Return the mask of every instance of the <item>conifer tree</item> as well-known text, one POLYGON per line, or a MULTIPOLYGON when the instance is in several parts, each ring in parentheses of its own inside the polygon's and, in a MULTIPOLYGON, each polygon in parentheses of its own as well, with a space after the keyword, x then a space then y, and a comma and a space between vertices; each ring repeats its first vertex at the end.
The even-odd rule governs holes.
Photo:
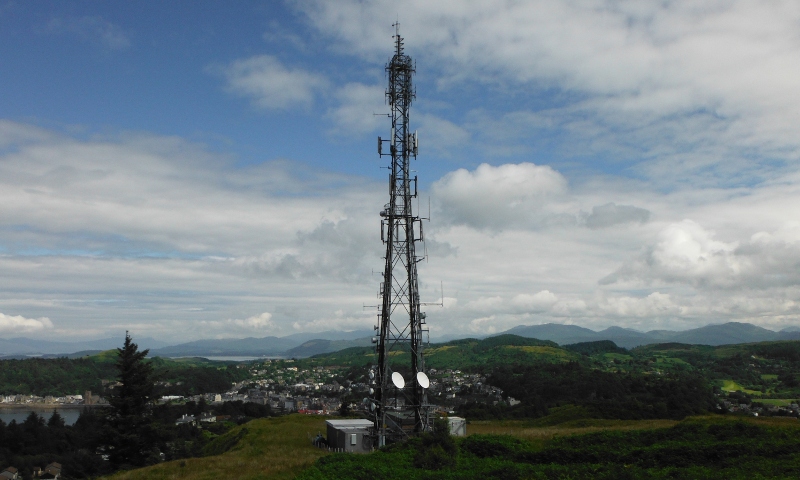
POLYGON ((108 399, 113 411, 110 416, 107 442, 111 461, 118 466, 140 466, 151 462, 153 446, 153 433, 149 423, 149 413, 150 401, 153 393, 152 367, 145 359, 150 350, 139 351, 137 344, 133 342, 127 331, 123 347, 117 349, 118 357, 116 363, 119 385, 114 388, 108 399))

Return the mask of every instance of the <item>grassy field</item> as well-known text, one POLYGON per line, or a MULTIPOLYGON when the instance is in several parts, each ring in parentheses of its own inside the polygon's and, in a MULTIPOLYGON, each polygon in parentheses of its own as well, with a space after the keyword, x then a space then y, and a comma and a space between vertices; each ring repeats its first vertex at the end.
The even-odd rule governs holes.
POLYGON ((676 425, 678 421, 668 420, 613 420, 579 419, 555 425, 547 426, 533 426, 530 421, 520 420, 490 421, 474 421, 467 425, 467 435, 483 434, 502 435, 508 435, 526 440, 536 445, 542 445, 547 441, 557 437, 576 435, 605 431, 637 430, 666 428, 676 425))
POLYGON ((768 405, 783 406, 787 406, 793 403, 797 402, 793 399, 759 399, 758 402, 768 405))
POLYGON ((216 441, 221 441, 230 436, 236 436, 243 427, 248 431, 231 450, 220 455, 167 462, 152 466, 116 474, 108 478, 115 480, 137 480, 182 479, 213 480, 224 478, 249 479, 291 479, 328 452, 316 448, 311 445, 310 438, 321 432, 325 434, 325 418, 317 416, 291 415, 283 417, 254 420, 243 426, 235 428, 216 441))
POLYGON ((760 396, 762 395, 762 392, 754 390, 750 390, 743 387, 734 381, 732 380, 723 380, 722 383, 723 383, 721 388, 723 391, 730 392, 740 391, 749 395, 760 396))
POLYGON ((603 358, 609 361, 618 360, 623 361, 627 361, 632 359, 634 358, 630 355, 621 354, 617 353, 605 353, 604 355, 603 353, 603 358))
MULTIPOLYGON (((255 420, 241 427, 237 427, 215 442, 222 443, 225 439, 239 435, 242 428, 246 428, 247 432, 232 449, 219 455, 167 462, 149 467, 119 473, 108 478, 112 480, 183 479, 211 480, 222 477, 242 479, 291 479, 327 453, 310 445, 310 438, 321 432, 325 434, 325 417, 298 415, 291 415, 283 417, 255 420)), ((668 420, 621 421, 585 418, 579 409, 567 407, 556 410, 554 415, 536 420, 472 421, 467 428, 469 435, 480 434, 511 435, 542 446, 548 440, 558 437, 613 430, 638 430, 670 427, 679 422, 668 420)))
MULTIPOLYGON (((242 438, 227 452, 212 456, 167 462, 149 467, 119 473, 108 478, 112 480, 186 479, 209 480, 221 478, 254 479, 292 479, 328 452, 311 446, 310 439, 319 432, 325 433, 325 417, 300 415, 290 415, 284 417, 255 420, 243 426, 235 428, 215 441, 218 446, 238 435, 242 438), (246 433, 240 434, 245 427, 246 433)), ((514 436, 532 443, 537 450, 553 439, 600 432, 664 429, 686 422, 714 423, 743 422, 765 426, 800 428, 800 422, 793 418, 761 418, 713 415, 689 418, 680 422, 671 420, 605 420, 585 418, 578 407, 560 407, 551 416, 533 420, 477 421, 470 422, 467 427, 468 435, 485 434, 514 436)))

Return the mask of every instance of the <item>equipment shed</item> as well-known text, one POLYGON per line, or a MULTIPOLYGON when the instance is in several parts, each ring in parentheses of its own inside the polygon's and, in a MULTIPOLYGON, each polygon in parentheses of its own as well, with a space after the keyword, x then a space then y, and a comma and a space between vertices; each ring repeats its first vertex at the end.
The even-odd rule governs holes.
POLYGON ((466 420, 461 417, 448 417, 447 419, 451 436, 466 437, 466 420))
POLYGON ((344 419, 342 420, 330 420, 326 421, 327 427, 327 440, 330 448, 345 452, 360 453, 366 453, 372 450, 373 444, 370 434, 373 427, 373 422, 366 419, 344 419))

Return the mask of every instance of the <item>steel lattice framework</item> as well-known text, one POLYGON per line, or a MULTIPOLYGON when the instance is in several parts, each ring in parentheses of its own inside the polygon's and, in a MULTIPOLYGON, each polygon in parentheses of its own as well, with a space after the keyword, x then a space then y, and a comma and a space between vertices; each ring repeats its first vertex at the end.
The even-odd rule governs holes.
POLYGON ((426 314, 422 312, 418 288, 417 263, 424 258, 416 255, 415 243, 422 240, 422 226, 420 217, 415 215, 412 208, 412 199, 417 197, 417 178, 411 176, 410 158, 416 158, 418 147, 417 135, 409 129, 409 110, 415 95, 412 85, 412 78, 415 68, 411 58, 404 53, 403 40, 395 23, 395 52, 387 66, 388 85, 386 100, 391 109, 391 134, 389 139, 378 138, 378 152, 381 157, 391 157, 390 200, 381 212, 382 239, 386 247, 384 272, 379 294, 382 302, 379 308, 376 342, 378 365, 370 371, 372 400, 370 405, 373 412, 378 446, 384 445, 386 441, 398 440, 413 432, 420 432, 429 429, 429 416, 426 392, 427 377, 420 383, 418 374, 424 371, 423 336, 426 314), (392 380, 393 369, 391 363, 395 362, 406 372, 410 355, 410 377, 407 384, 404 380, 392 380), (388 154, 383 148, 388 143, 388 154))

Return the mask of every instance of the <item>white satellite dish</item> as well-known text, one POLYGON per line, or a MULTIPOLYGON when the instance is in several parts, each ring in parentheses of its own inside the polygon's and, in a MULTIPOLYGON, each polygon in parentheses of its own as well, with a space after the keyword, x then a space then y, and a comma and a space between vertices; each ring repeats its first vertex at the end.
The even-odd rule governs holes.
POLYGON ((416 377, 417 379, 418 384, 424 389, 425 389, 429 388, 430 384, 430 382, 428 376, 423 372, 418 372, 416 377))
POLYGON ((391 377, 393 384, 399 389, 403 389, 405 385, 405 382, 402 376, 399 372, 394 372, 391 377))
POLYGON ((375 374, 373 370, 370 370, 369 373, 369 377, 370 379, 374 379, 375 378, 375 374))

